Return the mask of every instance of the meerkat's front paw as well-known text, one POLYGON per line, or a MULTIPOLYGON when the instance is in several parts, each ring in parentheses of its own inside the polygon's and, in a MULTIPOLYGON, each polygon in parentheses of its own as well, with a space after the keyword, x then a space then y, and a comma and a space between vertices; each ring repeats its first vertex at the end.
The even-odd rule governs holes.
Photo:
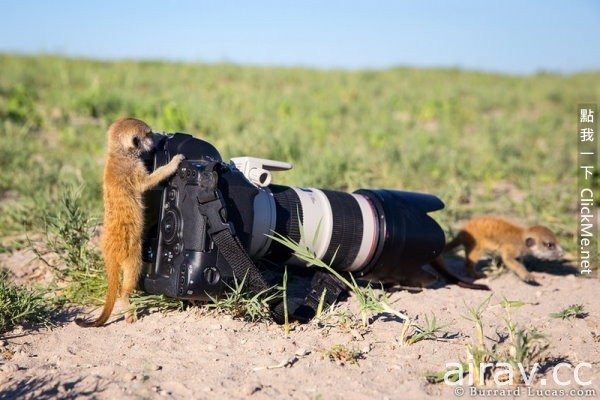
POLYGON ((185 156, 182 154, 177 154, 172 158, 171 162, 178 165, 181 161, 185 160, 185 156))
POLYGON ((184 160, 185 160, 185 156, 182 154, 178 154, 174 156, 173 157, 168 164, 168 170, 170 174, 174 174, 177 169, 180 163, 184 160))
POLYGON ((529 273, 524 276, 521 279, 528 284, 534 286, 541 286, 541 284, 536 281, 532 274, 529 273))

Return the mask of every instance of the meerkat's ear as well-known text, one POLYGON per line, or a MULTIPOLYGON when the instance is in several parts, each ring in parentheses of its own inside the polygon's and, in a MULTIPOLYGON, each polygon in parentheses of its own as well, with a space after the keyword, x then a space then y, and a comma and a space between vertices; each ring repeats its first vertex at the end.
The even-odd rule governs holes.
POLYGON ((138 135, 129 136, 131 135, 123 135, 120 139, 123 148, 126 152, 130 153, 134 152, 139 148, 140 140, 137 136, 138 135))
POLYGON ((536 242, 534 238, 530 237, 528 237, 527 239, 526 237, 525 243, 527 247, 531 247, 535 245, 536 242))

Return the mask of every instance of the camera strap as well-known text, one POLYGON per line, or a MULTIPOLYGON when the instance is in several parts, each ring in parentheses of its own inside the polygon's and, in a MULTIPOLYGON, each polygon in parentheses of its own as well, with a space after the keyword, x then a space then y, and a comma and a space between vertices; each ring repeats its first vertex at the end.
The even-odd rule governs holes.
MULTIPOLYGON (((337 301, 342 293, 346 293, 346 289, 343 283, 337 278, 329 272, 321 270, 317 270, 312 277, 308 294, 303 298, 291 298, 286 299, 287 303, 288 313, 291 320, 295 320, 304 323, 309 322, 318 312, 319 305, 330 306, 337 301)), ((274 319, 278 324, 283 324, 285 316, 283 301, 274 306, 271 311, 274 319)))
MULTIPOLYGON (((207 217, 207 229, 208 233, 222 255, 232 269, 235 276, 239 279, 243 279, 246 286, 252 292, 258 293, 269 290, 269 286, 257 267, 234 234, 233 228, 227 219, 225 203, 217 186, 218 174, 213 171, 212 177, 205 182, 208 186, 202 196, 198 196, 198 205, 200 213, 207 217)), ((217 164, 216 162, 212 167, 214 169, 217 164)))

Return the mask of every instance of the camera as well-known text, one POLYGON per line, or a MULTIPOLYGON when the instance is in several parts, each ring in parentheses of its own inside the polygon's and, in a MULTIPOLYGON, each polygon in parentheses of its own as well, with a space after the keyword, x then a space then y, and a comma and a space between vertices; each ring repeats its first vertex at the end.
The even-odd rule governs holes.
POLYGON ((234 158, 228 163, 223 162, 217 149, 209 143, 184 133, 164 134, 154 133, 154 150, 143 157, 149 172, 166 164, 175 154, 183 154, 186 158, 171 178, 145 193, 145 224, 143 238, 144 271, 140 284, 145 292, 179 298, 204 300, 225 293, 237 277, 232 262, 239 253, 245 253, 253 260, 266 260, 272 264, 305 267, 306 263, 295 256, 291 250, 271 238, 280 235, 308 247, 319 258, 336 270, 350 272, 357 278, 389 284, 410 284, 431 275, 420 268, 442 252, 445 241, 443 230, 427 213, 444 208, 443 202, 434 195, 383 189, 361 189, 351 193, 322 189, 290 187, 272 184, 272 172, 290 169, 291 165, 285 162, 249 157, 234 158), (222 231, 233 237, 239 249, 232 249, 216 239, 222 231))

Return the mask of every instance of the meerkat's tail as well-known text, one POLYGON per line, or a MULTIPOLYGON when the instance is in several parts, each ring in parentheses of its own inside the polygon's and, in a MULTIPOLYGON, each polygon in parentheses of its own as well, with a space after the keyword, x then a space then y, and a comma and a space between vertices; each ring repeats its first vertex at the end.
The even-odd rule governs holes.
POLYGON ((75 323, 82 327, 100 327, 107 321, 111 314, 116 301, 119 289, 119 269, 117 265, 111 268, 107 265, 106 271, 107 269, 108 288, 104 306, 100 316, 94 321, 88 321, 81 318, 76 318, 75 323))

